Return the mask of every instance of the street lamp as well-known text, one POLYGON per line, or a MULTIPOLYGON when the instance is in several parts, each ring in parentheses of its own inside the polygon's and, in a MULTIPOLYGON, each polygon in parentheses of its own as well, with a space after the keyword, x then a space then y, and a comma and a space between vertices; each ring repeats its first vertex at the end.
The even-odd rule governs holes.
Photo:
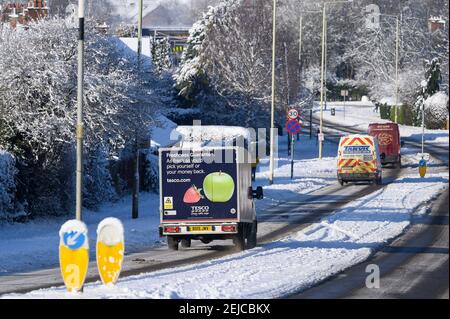
MULTIPOLYGON (((140 158, 139 141, 136 123, 134 123, 135 127, 135 147, 134 151, 135 153, 133 186, 132 195, 132 218, 136 220, 139 216, 139 202, 140 180, 139 164, 140 158)), ((142 47, 142 40, 143 18, 143 0, 138 0, 138 34, 137 57, 137 71, 139 74, 141 69, 142 47)))
POLYGON ((323 114, 324 96, 324 92, 325 88, 324 86, 325 64, 325 50, 326 34, 327 28, 326 9, 327 5, 348 3, 352 3, 354 0, 348 0, 346 1, 324 2, 322 10, 323 11, 322 34, 322 50, 321 73, 321 91, 320 114, 320 124, 319 145, 319 159, 322 159, 323 151, 323 142, 324 138, 323 131, 323 114))
POLYGON ((397 123, 398 121, 398 112, 397 107, 398 109, 399 95, 399 60, 400 38, 400 29, 399 16, 397 15, 384 14, 378 13, 379 16, 391 17, 396 19, 396 39, 395 60, 395 97, 394 118, 394 122, 397 123))
POLYGON ((271 95, 272 93, 271 110, 271 117, 270 140, 270 153, 269 184, 273 184, 274 172, 274 162, 275 140, 275 133, 274 135, 275 127, 275 85, 275 70, 276 64, 275 66, 276 52, 276 12, 277 0, 273 0, 273 30, 272 53, 272 90, 271 95))
POLYGON ((83 150, 83 99, 84 91, 83 93, 84 79, 84 8, 84 0, 79 0, 78 8, 79 24, 78 51, 78 55, 77 98, 77 115, 76 134, 77 146, 76 151, 77 155, 76 166, 76 219, 82 221, 82 172, 83 150))

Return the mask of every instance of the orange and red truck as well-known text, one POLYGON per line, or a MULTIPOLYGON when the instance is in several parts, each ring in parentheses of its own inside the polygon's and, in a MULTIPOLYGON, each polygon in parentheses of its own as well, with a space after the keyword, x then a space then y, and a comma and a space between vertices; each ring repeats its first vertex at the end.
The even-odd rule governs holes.
POLYGON ((401 148, 403 145, 400 135, 399 127, 397 123, 370 123, 368 129, 368 134, 372 136, 377 138, 380 152, 380 156, 382 165, 392 164, 397 167, 401 167, 401 148))

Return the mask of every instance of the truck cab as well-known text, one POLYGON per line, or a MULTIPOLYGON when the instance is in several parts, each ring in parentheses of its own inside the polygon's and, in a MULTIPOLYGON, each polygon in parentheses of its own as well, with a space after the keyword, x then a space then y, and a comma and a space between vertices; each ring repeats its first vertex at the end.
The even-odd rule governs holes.
POLYGON ((401 148, 403 144, 401 140, 400 135, 399 127, 397 123, 370 123, 368 129, 368 134, 372 136, 377 138, 378 142, 378 146, 380 151, 380 156, 382 165, 392 164, 397 167, 401 167, 401 148))

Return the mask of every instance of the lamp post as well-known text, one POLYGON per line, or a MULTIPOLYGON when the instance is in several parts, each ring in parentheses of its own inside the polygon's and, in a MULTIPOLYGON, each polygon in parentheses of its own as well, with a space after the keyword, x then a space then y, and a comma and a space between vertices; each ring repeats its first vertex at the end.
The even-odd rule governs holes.
POLYGON ((83 144, 83 98, 84 92, 83 88, 84 84, 84 10, 84 0, 79 0, 78 10, 79 24, 78 49, 77 90, 77 113, 76 136, 77 143, 76 150, 76 219, 82 221, 82 188, 83 144))
POLYGON ((274 172, 274 162, 275 140, 275 109, 275 82, 276 60, 275 62, 276 56, 276 12, 277 0, 273 0, 273 30, 272 53, 272 88, 271 95, 272 93, 271 108, 271 117, 270 140, 270 151, 269 184, 273 184, 274 172))
MULTIPOLYGON (((135 153, 134 174, 133 183, 132 206, 132 218, 136 220, 139 216, 139 202, 140 180, 139 164, 140 160, 139 141, 138 128, 135 122, 135 153)), ((138 57, 137 62, 137 71, 140 72, 141 66, 142 44, 143 12, 143 0, 139 0, 138 5, 138 44, 137 53, 138 57)))
POLYGON ((326 9, 327 5, 337 4, 344 3, 350 3, 354 1, 352 0, 346 1, 324 2, 322 10, 323 17, 322 26, 322 48, 321 71, 321 88, 320 111, 320 128, 319 133, 320 131, 319 138, 319 159, 322 159, 323 155, 323 114, 325 87, 324 79, 325 73, 325 66, 326 60, 325 62, 326 34, 327 28, 326 9))
POLYGON ((384 14, 378 13, 379 16, 383 16, 393 18, 395 18, 396 22, 396 36, 395 47, 396 45, 395 52, 395 86, 394 93, 395 97, 394 116, 394 122, 397 123, 398 121, 398 113, 397 109, 399 100, 399 64, 400 36, 400 25, 399 16, 397 15, 384 14))

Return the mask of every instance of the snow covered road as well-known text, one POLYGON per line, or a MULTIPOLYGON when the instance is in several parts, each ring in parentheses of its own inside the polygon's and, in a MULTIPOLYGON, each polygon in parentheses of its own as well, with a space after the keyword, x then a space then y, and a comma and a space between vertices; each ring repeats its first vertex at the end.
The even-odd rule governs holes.
POLYGON ((5 295, 6 298, 165 298, 271 298, 282 297, 307 288, 353 265, 364 261, 377 249, 390 240, 400 235, 410 223, 412 214, 417 210, 425 211, 423 203, 431 200, 448 185, 448 174, 444 173, 431 174, 424 179, 417 178, 417 174, 404 175, 382 189, 352 202, 325 219, 283 239, 244 252, 205 262, 121 279, 115 287, 104 287, 97 283, 87 285, 83 294, 74 295, 66 293, 64 288, 54 288, 34 291, 25 295, 5 295))

